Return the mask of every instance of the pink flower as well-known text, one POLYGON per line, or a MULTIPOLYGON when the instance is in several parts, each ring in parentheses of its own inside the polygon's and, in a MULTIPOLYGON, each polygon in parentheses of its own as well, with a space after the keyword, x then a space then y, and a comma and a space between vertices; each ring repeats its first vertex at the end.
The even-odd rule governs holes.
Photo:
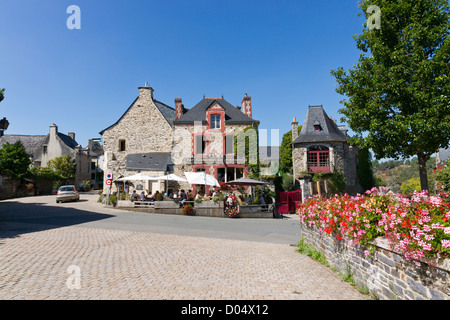
POLYGON ((441 241, 442 247, 446 248, 450 248, 450 240, 443 240, 441 241))

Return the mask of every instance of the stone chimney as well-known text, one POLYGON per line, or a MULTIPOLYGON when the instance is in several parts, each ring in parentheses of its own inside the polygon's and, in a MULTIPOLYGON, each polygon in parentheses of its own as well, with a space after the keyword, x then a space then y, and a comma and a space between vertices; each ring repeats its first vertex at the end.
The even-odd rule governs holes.
POLYGON ((75 140, 75 133, 73 132, 69 132, 68 135, 72 140, 75 140))
POLYGON ((294 141, 298 136, 298 123, 295 117, 293 118, 292 127, 292 141, 294 141))
POLYGON ((252 118, 252 110, 251 101, 251 97, 247 96, 247 94, 246 93, 241 103, 242 105, 242 109, 241 111, 249 117, 252 118))
POLYGON ((149 101, 152 101, 153 99, 153 93, 154 91, 152 87, 149 87, 147 83, 146 83, 144 87, 139 87, 139 98, 142 99, 149 101))
POLYGON ((56 137, 56 136, 58 133, 58 128, 56 124, 52 124, 50 127, 49 134, 50 132, 50 137, 56 137))
POLYGON ((184 107, 182 103, 182 99, 180 98, 175 98, 175 120, 179 119, 183 114, 184 107))

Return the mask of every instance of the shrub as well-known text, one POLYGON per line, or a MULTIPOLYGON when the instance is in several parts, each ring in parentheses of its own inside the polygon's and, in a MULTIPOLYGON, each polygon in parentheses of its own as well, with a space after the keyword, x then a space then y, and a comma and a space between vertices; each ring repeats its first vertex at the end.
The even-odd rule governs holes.
POLYGON ((117 196, 115 195, 110 195, 109 198, 109 202, 114 205, 115 204, 117 203, 117 196))

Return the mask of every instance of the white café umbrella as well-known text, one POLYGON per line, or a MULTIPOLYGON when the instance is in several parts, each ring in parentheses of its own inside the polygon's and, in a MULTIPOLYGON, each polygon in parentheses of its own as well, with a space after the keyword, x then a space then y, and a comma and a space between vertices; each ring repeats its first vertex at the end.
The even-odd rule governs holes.
POLYGON ((154 177, 154 180, 166 180, 166 192, 169 192, 167 191, 168 187, 168 183, 169 179, 171 181, 186 182, 187 180, 174 174, 165 174, 167 175, 163 175, 156 177, 154 177))
POLYGON ((185 172, 185 175, 187 179, 189 184, 201 185, 205 185, 205 193, 206 191, 206 185, 215 186, 213 187, 218 187, 219 185, 218 181, 212 176, 208 174, 205 173, 207 172, 185 172))
POLYGON ((134 175, 120 178, 115 181, 139 181, 152 180, 156 180, 155 177, 145 175, 141 173, 139 173, 134 175))
MULTIPOLYGON (((137 173, 137 174, 130 176, 120 178, 115 181, 121 181, 125 183, 125 181, 142 181, 155 180, 155 177, 150 176, 142 174, 143 173, 137 173)), ((124 186, 124 191, 125 189, 125 185, 124 186)))
POLYGON ((165 174, 167 175, 163 175, 156 177, 154 177, 154 180, 166 180, 175 181, 186 182, 187 180, 178 176, 174 174, 165 174))

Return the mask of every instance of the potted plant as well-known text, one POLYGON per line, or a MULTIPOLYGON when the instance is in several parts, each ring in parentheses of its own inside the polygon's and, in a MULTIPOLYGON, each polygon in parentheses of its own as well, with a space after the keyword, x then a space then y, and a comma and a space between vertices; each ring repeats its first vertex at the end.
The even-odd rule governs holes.
POLYGON ((116 207, 117 203, 117 196, 115 195, 110 195, 109 198, 109 203, 111 203, 113 207, 116 207))
POLYGON ((182 213, 188 215, 195 215, 195 211, 192 205, 191 204, 187 204, 185 205, 184 205, 182 209, 182 213))
POLYGON ((231 208, 227 208, 225 212, 226 212, 227 216, 231 218, 236 218, 237 216, 237 207, 229 207, 231 208))

